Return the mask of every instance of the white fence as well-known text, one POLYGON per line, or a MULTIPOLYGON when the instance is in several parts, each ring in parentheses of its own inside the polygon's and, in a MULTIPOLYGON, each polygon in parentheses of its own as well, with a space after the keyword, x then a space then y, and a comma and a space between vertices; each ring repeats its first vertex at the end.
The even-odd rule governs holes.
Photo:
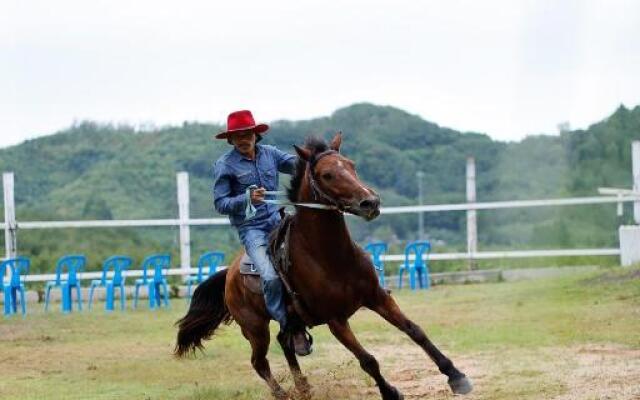
MULTIPOLYGON (((570 206, 597 204, 617 204, 620 213, 620 205, 626 202, 634 202, 634 215, 636 223, 640 223, 640 142, 633 142, 633 190, 613 189, 618 194, 611 196, 583 197, 555 199, 523 200, 490 202, 475 202, 475 167, 472 157, 467 162, 467 203, 389 207, 381 207, 381 214, 421 213, 426 212, 467 211, 467 238, 468 248, 466 253, 433 253, 428 256, 430 260, 470 260, 535 257, 582 256, 621 256, 621 248, 544 250, 524 251, 502 251, 480 252, 477 248, 477 230, 475 214, 477 210, 506 209, 529 207, 570 206)), ((179 214, 177 219, 114 220, 48 221, 15 221, 14 189, 14 173, 3 173, 3 181, 5 220, 0 225, 5 232, 5 258, 17 256, 17 231, 22 229, 97 228, 130 227, 159 227, 178 226, 180 230, 180 267, 169 271, 171 275, 186 275, 194 272, 191 262, 190 235, 190 226, 204 226, 229 225, 228 218, 191 219, 189 212, 189 189, 188 174, 180 171, 177 175, 177 195, 179 214)), ((53 279, 53 274, 29 275, 26 281, 41 281, 53 279)), ((384 256, 385 261, 401 261, 405 256, 397 254, 384 256)), ((100 277, 100 272, 88 272, 81 275, 83 279, 100 277)), ((141 276, 141 270, 127 271, 127 276, 141 276)), ((631 242, 631 247, 635 246, 636 242, 631 242)))

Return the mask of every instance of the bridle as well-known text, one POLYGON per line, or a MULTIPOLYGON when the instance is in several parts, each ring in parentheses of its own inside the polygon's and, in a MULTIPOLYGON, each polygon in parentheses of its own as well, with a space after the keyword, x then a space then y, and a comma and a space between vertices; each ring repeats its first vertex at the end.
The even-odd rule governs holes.
POLYGON ((329 155, 336 154, 340 154, 336 151, 330 149, 313 156, 313 158, 307 162, 307 171, 308 169, 309 182, 314 200, 317 201, 321 199, 327 202, 332 206, 334 210, 345 211, 349 209, 350 207, 335 199, 322 190, 318 184, 316 179, 314 170, 316 165, 319 160, 329 155))

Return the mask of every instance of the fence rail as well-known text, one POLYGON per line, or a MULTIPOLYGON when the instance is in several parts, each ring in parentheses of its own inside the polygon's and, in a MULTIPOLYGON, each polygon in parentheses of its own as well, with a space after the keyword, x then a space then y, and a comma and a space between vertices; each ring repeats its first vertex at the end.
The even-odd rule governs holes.
MULTIPOLYGON (((615 203, 634 202, 640 202, 640 195, 628 195, 624 196, 579 197, 573 198, 506 201, 468 203, 453 203, 449 204, 385 207, 380 209, 382 215, 391 214, 426 212, 459 211, 519 208, 554 206, 589 205, 615 203)), ((15 225, 17 229, 50 229, 73 228, 98 228, 121 227, 159 227, 187 225, 192 226, 214 226, 229 225, 229 220, 225 218, 208 218, 206 219, 152 219, 130 220, 87 220, 65 221, 28 221, 20 222, 16 221, 15 225)), ((0 223, 0 228, 5 228, 5 223, 0 223)))
MULTIPOLYGON (((229 225, 229 220, 226 218, 212 218, 208 219, 189 219, 184 221, 177 219, 154 219, 132 220, 88 220, 66 221, 34 221, 16 222, 16 228, 21 229, 50 229, 73 228, 97 228, 130 227, 156 227, 179 226, 184 224, 192 226, 215 225, 229 225)), ((0 224, 0 227, 4 227, 4 224, 0 224)))
POLYGON ((505 201, 466 203, 432 205, 404 206, 381 208, 381 214, 393 214, 423 212, 461 211, 499 209, 556 206, 588 205, 613 203, 636 202, 640 202, 640 195, 634 195, 618 196, 579 197, 572 198, 554 199, 523 200, 505 201))
MULTIPOLYGON (((483 259, 519 258, 536 257, 562 257, 585 256, 620 256, 620 249, 611 248, 609 249, 570 249, 548 250, 514 251, 503 251, 481 252, 472 254, 466 253, 432 253, 422 257, 423 259, 431 261, 444 260, 467 260, 471 258, 478 260, 483 259)), ((33 274, 26 277, 26 282, 37 282, 55 280, 55 274, 33 274)), ((198 270, 195 268, 184 269, 180 268, 172 268, 167 270, 168 275, 183 275, 196 274, 198 270)), ((102 275, 102 271, 92 271, 79 273, 79 279, 99 279, 102 275)), ((394 254, 382 256, 382 260, 386 262, 403 262, 406 257, 402 254, 394 254)), ((124 272, 124 276, 129 277, 142 277, 143 270, 129 270, 124 272)), ((415 255, 408 257, 411 261, 415 260, 415 255)))

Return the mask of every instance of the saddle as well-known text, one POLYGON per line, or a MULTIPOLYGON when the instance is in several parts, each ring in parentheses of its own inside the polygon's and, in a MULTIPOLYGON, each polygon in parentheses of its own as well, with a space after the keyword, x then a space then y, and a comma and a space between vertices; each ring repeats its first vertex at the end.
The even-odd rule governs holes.
MULTIPOLYGON (((273 265, 280 278, 288 274, 290 263, 288 255, 289 239, 289 235, 291 224, 293 220, 293 215, 285 213, 281 208, 280 213, 282 218, 279 224, 269 235, 269 254, 273 265)), ((248 278, 260 276, 259 272, 255 266, 252 259, 245 252, 240 261, 240 274, 248 278)))
POLYGON ((240 264, 240 272, 242 275, 246 275, 259 276, 259 272, 255 266, 251 258, 245 253, 241 259, 240 264))
MULTIPOLYGON (((293 289, 289 281, 288 276, 291 264, 289 253, 289 242, 290 232, 293 220, 293 215, 285 213, 281 210, 281 214, 282 218, 279 225, 270 233, 269 240, 269 254, 273 265, 284 286, 288 296, 287 301, 293 310, 295 315, 301 319, 304 324, 310 327, 314 326, 313 320, 309 315, 299 296, 293 289)), ((240 271, 245 287, 253 293, 260 294, 263 292, 259 273, 250 257, 245 253, 240 262, 240 271)))
POLYGON ((259 294, 263 293, 260 276, 258 271, 250 257, 245 253, 242 257, 240 264, 240 272, 245 287, 253 293, 255 294, 259 294))

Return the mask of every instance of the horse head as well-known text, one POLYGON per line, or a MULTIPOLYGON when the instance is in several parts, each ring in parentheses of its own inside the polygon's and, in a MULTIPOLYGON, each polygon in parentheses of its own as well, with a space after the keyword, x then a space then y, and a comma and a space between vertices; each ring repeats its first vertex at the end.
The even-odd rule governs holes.
POLYGON ((335 206, 340 210, 359 216, 368 221, 375 219, 380 213, 380 197, 376 192, 361 181, 356 172, 355 163, 340 153, 340 148, 342 140, 342 135, 339 131, 328 145, 322 141, 315 139, 308 139, 304 147, 293 146, 301 160, 297 168, 304 166, 304 172, 299 170, 297 174, 298 182, 292 181, 293 185, 298 185, 297 196, 297 201, 312 201, 335 206))

